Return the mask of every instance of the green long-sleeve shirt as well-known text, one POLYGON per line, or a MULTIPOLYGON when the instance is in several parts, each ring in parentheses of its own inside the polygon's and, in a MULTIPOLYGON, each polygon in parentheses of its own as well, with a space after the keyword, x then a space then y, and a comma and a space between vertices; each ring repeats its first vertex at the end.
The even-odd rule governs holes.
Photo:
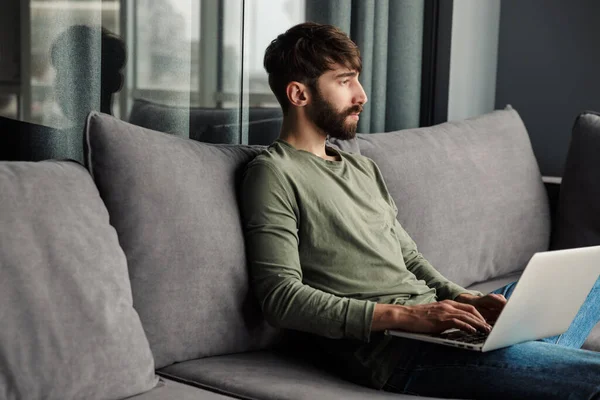
POLYGON ((345 374, 374 387, 381 388, 401 355, 395 349, 392 337, 370 332, 375 303, 415 305, 453 298, 462 293, 472 293, 447 280, 428 263, 418 251, 416 245, 397 220, 397 208, 387 189, 379 169, 373 161, 365 157, 328 148, 328 152, 339 155, 340 161, 327 161, 305 151, 296 149, 284 141, 278 140, 248 164, 243 180, 241 204, 252 287, 259 301, 266 319, 274 326, 315 334, 315 344, 326 347, 331 355, 344 361, 345 367, 356 369, 345 374))

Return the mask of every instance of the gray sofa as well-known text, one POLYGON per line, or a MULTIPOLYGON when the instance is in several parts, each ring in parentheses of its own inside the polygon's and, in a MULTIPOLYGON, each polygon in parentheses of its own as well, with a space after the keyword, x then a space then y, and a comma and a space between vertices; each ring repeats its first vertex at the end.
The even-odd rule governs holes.
MULTIPOLYGON (((57 399, 130 398, 138 400, 193 399, 318 399, 413 398, 376 391, 347 382, 288 346, 283 330, 267 325, 248 285, 242 227, 239 220, 237 183, 245 164, 262 149, 254 146, 206 144, 136 126, 93 112, 88 119, 85 137, 85 167, 70 161, 0 162, 0 299, 3 328, 0 332, 0 399, 57 399)), ((600 143, 600 116, 587 112, 577 119, 572 147, 577 151, 563 178, 569 192, 561 191, 556 226, 552 229, 548 198, 525 128, 517 112, 509 108, 472 119, 435 126, 374 135, 359 135, 355 141, 330 143, 346 151, 360 152, 378 163, 399 209, 398 218, 426 256, 444 275, 462 285, 487 292, 516 279, 533 253, 550 249, 551 231, 554 248, 600 243, 600 225, 586 217, 585 207, 598 207, 599 202, 581 201, 598 195, 600 169, 587 142, 600 143), (576 179, 584 162, 587 180, 576 179), (571 204, 577 204, 577 215, 572 216, 571 204), (563 228, 568 235, 557 234, 563 228)), ((600 351, 598 326, 584 347, 600 351)))

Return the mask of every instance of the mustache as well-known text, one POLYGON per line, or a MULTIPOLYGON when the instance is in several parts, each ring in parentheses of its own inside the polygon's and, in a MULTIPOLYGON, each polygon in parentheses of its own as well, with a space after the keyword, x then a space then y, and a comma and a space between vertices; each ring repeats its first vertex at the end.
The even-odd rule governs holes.
POLYGON ((357 113, 361 113, 363 110, 363 106, 359 104, 356 105, 351 107, 346 110, 345 114, 346 116, 357 113))

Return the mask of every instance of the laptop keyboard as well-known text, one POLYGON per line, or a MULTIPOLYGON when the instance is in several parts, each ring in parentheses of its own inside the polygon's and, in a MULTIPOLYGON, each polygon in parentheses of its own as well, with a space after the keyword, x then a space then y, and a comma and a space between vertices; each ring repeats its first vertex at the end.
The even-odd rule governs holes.
POLYGON ((461 331, 451 331, 453 332, 443 333, 434 336, 439 338, 456 341, 464 343, 473 344, 482 344, 488 337, 489 333, 479 332, 471 334, 472 333, 468 333, 461 331))

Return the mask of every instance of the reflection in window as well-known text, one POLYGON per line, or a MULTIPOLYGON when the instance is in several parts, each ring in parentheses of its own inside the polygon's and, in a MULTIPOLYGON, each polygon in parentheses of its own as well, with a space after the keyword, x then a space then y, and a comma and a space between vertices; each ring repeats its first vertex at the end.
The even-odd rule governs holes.
POLYGON ((56 76, 56 72, 51 63, 50 56, 51 47, 60 34, 73 25, 103 26, 115 34, 119 34, 119 20, 120 2, 116 0, 59 1, 49 0, 31 0, 30 30, 31 42, 31 54, 29 77, 31 84, 31 104, 26 104, 30 122, 38 123, 56 127, 68 127, 72 123, 65 115, 58 104, 53 88, 56 76))
POLYGON ((22 0, 30 3, 30 13, 23 18, 29 28, 22 71, 24 84, 14 92, 5 92, 0 98, 0 114, 59 129, 68 140, 69 152, 79 154, 85 114, 89 109, 102 110, 102 88, 106 82, 106 75, 100 67, 112 56, 105 54, 106 46, 98 32, 103 28, 116 35, 126 53, 126 62, 120 64, 117 74, 122 74, 124 84, 114 90, 111 112, 117 117, 142 126, 202 141, 217 143, 268 143, 277 135, 281 119, 281 111, 268 85, 262 62, 264 51, 272 39, 290 27, 305 20, 305 0, 22 0), (83 56, 75 51, 77 41, 69 39, 57 62, 51 56, 53 46, 72 26, 85 26, 97 33, 88 37, 83 56), (82 68, 90 74, 79 73, 82 68))

